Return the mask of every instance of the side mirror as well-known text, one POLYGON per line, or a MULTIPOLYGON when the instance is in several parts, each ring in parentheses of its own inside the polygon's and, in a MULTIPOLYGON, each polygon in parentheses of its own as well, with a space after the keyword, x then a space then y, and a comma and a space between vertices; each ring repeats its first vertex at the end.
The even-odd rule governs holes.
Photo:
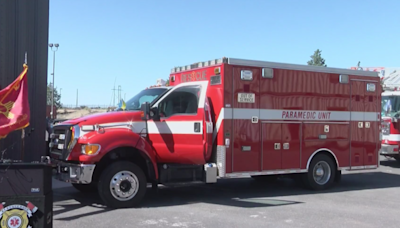
POLYGON ((148 102, 144 102, 141 106, 141 119, 144 120, 149 120, 150 118, 150 104, 148 102))
POLYGON ((155 121, 160 121, 160 116, 158 110, 158 109, 159 108, 155 107, 151 109, 150 112, 150 118, 154 120, 155 121))

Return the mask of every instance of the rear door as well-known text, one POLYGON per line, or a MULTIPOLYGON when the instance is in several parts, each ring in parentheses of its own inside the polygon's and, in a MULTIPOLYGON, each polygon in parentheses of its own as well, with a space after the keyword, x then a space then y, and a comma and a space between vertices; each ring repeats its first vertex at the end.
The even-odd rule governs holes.
POLYGON ((352 94, 351 105, 351 165, 352 169, 364 168, 364 166, 372 166, 378 164, 379 134, 379 119, 380 105, 378 97, 379 90, 377 86, 381 86, 376 82, 371 81, 351 80, 351 92, 352 94))
POLYGON ((257 68, 245 67, 234 67, 233 70, 233 118, 233 162, 232 160, 233 168, 232 166, 233 172, 260 171, 261 167, 260 121, 258 120, 260 112, 259 109, 260 96, 259 91, 261 70, 257 68))
POLYGON ((365 81, 359 81, 351 80, 351 117, 350 115, 351 121, 350 120, 351 128, 351 146, 350 165, 353 169, 358 167, 363 166, 364 162, 365 145, 364 144, 365 137, 364 124, 364 118, 365 102, 364 98, 365 88, 365 81))
POLYGON ((379 138, 379 126, 380 122, 379 118, 380 106, 380 102, 378 99, 378 92, 379 92, 378 88, 379 84, 375 82, 364 82, 364 98, 365 96, 364 103, 364 133, 365 141, 364 148, 365 146, 364 161, 364 166, 370 166, 377 165, 379 161, 378 160, 378 147, 380 142, 378 136, 379 138))

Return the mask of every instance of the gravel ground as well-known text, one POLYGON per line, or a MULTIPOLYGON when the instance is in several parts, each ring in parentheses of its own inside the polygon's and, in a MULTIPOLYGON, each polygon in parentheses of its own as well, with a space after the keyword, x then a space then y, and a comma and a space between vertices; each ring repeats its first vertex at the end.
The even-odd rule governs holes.
POLYGON ((325 227, 352 227, 383 227, 387 228, 399 226, 400 200, 397 196, 400 192, 400 165, 395 161, 381 158, 381 167, 376 170, 344 173, 341 184, 326 192, 314 192, 302 189, 290 180, 283 180, 276 183, 261 183, 249 178, 224 180, 213 185, 198 185, 174 187, 161 187, 158 192, 149 191, 141 208, 110 210, 103 207, 99 198, 95 195, 85 195, 78 192, 67 184, 54 182, 54 219, 53 226, 58 228, 69 227, 94 227, 98 228, 123 227, 217 227, 223 228, 278 227, 325 227))

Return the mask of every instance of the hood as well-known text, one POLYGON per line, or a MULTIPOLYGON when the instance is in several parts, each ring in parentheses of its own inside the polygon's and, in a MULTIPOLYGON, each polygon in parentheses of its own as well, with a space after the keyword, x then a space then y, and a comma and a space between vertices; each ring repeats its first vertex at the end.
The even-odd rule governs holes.
POLYGON ((82 117, 69 120, 65 121, 59 124, 69 124, 76 125, 74 124, 86 125, 90 125, 101 124, 119 122, 140 121, 142 121, 140 111, 114 111, 110 112, 100 113, 88 115, 82 117))

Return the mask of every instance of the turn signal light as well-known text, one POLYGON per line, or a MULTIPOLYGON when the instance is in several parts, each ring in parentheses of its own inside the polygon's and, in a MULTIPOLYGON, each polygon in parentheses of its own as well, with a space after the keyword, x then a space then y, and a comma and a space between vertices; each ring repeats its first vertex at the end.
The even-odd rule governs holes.
POLYGON ((89 155, 96 155, 100 150, 101 146, 97 144, 89 144, 85 145, 82 145, 82 154, 89 155))

